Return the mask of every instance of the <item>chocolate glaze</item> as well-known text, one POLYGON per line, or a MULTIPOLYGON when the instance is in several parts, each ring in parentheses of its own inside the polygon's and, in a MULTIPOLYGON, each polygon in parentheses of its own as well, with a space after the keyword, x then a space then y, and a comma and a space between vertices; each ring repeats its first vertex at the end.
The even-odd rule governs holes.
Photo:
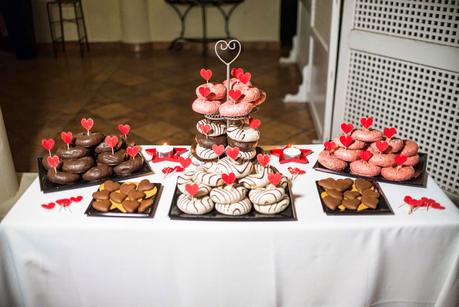
POLYGON ((68 149, 67 150, 67 145, 64 145, 57 148, 56 153, 61 159, 76 159, 80 158, 89 154, 89 150, 90 149, 79 146, 72 146, 68 149))
POLYGON ((197 133, 195 138, 197 143, 202 147, 206 148, 211 149, 213 144, 221 145, 225 145, 226 147, 226 134, 218 136, 213 137, 209 136, 206 137, 206 135, 199 133, 197 133))
MULTIPOLYGON (((95 149, 95 152, 98 154, 104 152, 111 152, 111 147, 109 147, 106 143, 102 141, 95 149)), ((120 138, 122 137, 117 137, 119 138, 119 142, 118 143, 115 147, 114 150, 117 151, 125 145, 124 143, 124 139, 120 138)))
MULTIPOLYGON (((51 168, 47 161, 47 156, 48 158, 49 154, 45 154, 42 158, 42 163, 43 167, 47 170, 51 169, 51 168)), ((59 163, 57 167, 58 171, 61 168, 62 164, 62 160, 59 160, 59 163)))
POLYGON ((124 149, 121 149, 112 154, 111 150, 110 152, 106 152, 100 153, 97 157, 97 161, 111 166, 115 166, 119 164, 125 160, 126 156, 125 151, 124 149))
POLYGON ((241 151, 251 151, 257 147, 258 141, 252 142, 243 142, 237 141, 228 137, 227 139, 229 147, 230 146, 235 147, 239 147, 241 151))
POLYGON ((89 169, 94 165, 94 160, 91 156, 86 156, 81 158, 72 160, 66 160, 63 162, 62 169, 63 171, 67 172, 80 174, 85 172, 89 169))
POLYGON ((117 175, 122 176, 124 176, 129 175, 138 170, 143 166, 144 160, 142 156, 139 155, 134 158, 136 159, 130 159, 121 163, 118 166, 114 167, 114 171, 117 175))
POLYGON ((47 173, 47 177, 49 181, 58 184, 71 184, 79 180, 80 179, 80 175, 66 172, 55 172, 54 169, 50 169, 47 173))
POLYGON ((91 132, 88 136, 87 132, 82 132, 75 135, 75 144, 78 146, 86 147, 87 148, 92 147, 97 145, 103 141, 105 136, 102 133, 98 132, 91 132))
POLYGON ((112 175, 113 171, 111 167, 107 165, 102 163, 98 163, 98 165, 91 168, 83 174, 82 178, 87 181, 92 181, 107 177, 111 175, 112 175))

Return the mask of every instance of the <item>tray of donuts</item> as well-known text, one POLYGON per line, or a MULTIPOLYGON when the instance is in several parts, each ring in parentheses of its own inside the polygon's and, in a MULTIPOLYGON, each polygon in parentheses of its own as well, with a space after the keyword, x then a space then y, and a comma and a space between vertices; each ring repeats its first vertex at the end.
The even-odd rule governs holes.
POLYGON ((313 168, 319 171, 358 178, 369 178, 376 181, 381 182, 420 187, 425 187, 427 182, 427 154, 419 153, 419 145, 413 140, 405 139, 394 137, 396 130, 394 127, 386 128, 382 131, 369 128, 373 122, 372 116, 365 118, 361 118, 362 128, 354 129, 353 125, 349 123, 343 123, 341 127, 344 133, 330 141, 324 143, 324 149, 319 155, 318 159, 313 168))
POLYGON ((153 173, 141 152, 141 147, 135 144, 135 141, 128 137, 130 126, 121 124, 117 126, 121 135, 105 135, 100 132, 94 132, 90 130, 94 125, 94 121, 90 118, 82 118, 82 126, 86 131, 74 134, 65 131, 61 132, 59 143, 55 145, 54 139, 42 139, 42 145, 47 152, 37 159, 40 186, 42 191, 46 193, 97 185, 107 179, 111 179, 116 181, 139 177, 153 173))
POLYGON ((162 189, 162 185, 158 183, 151 183, 148 179, 144 179, 139 182, 130 181, 124 182, 115 182, 111 180, 104 181, 92 195, 93 199, 86 210, 85 214, 89 216, 104 217, 124 217, 147 218, 152 218, 155 213, 162 189))

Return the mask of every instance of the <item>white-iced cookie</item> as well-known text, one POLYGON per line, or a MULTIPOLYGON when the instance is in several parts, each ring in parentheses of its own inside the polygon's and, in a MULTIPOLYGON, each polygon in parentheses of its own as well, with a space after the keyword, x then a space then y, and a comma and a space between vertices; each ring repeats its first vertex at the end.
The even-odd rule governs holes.
POLYGON ((247 193, 247 189, 241 186, 233 187, 235 186, 226 186, 224 187, 218 187, 211 190, 210 195, 211 199, 216 203, 223 203, 225 204, 238 202, 245 198, 247 193))
POLYGON ((280 201, 272 204, 264 205, 260 205, 254 204, 254 209, 258 212, 264 214, 276 214, 281 212, 285 210, 288 206, 290 201, 288 195, 285 195, 280 201))
POLYGON ((210 132, 207 135, 211 137, 215 136, 219 136, 225 134, 226 132, 226 125, 224 122, 220 121, 212 121, 207 119, 203 119, 199 121, 198 121, 196 125, 196 129, 202 134, 206 134, 200 129, 200 126, 205 125, 209 125, 211 128, 210 132))
POLYGON ((195 150, 195 154, 202 160, 216 160, 218 157, 216 153, 211 149, 209 149, 202 147, 198 144, 196 144, 195 150))
POLYGON ((244 198, 244 199, 238 202, 229 204, 220 203, 216 203, 215 205, 215 209, 219 212, 225 215, 243 215, 247 214, 251 211, 252 205, 249 199, 248 198, 244 198))
POLYGON ((284 188, 280 187, 275 187, 271 185, 269 185, 265 188, 260 188, 252 190, 249 193, 249 198, 252 202, 253 203, 259 205, 266 205, 276 203, 280 201, 284 196, 285 192, 284 188))
POLYGON ((259 164, 254 165, 255 173, 249 175, 239 180, 239 184, 240 184, 249 189, 253 189, 265 187, 269 182, 268 176, 269 172, 269 168, 268 167, 264 167, 259 164))
POLYGON ((198 183, 213 187, 220 186, 224 183, 222 179, 220 174, 211 173, 204 170, 196 170, 193 180, 198 183))
POLYGON ((227 136, 236 141, 243 142, 255 142, 259 140, 260 136, 258 129, 254 129, 247 125, 241 123, 239 124, 233 125, 229 125, 227 129, 227 136))
POLYGON ((181 194, 178 198, 177 203, 177 207, 183 212, 187 214, 195 214, 200 215, 205 214, 211 211, 214 207, 214 203, 209 196, 205 196, 201 198, 189 198, 186 194, 181 194))
POLYGON ((226 158, 221 159, 207 170, 212 173, 218 174, 227 173, 234 173, 237 179, 245 177, 251 173, 253 169, 253 165, 250 161, 246 161, 242 162, 235 161, 228 157, 224 157, 226 158))

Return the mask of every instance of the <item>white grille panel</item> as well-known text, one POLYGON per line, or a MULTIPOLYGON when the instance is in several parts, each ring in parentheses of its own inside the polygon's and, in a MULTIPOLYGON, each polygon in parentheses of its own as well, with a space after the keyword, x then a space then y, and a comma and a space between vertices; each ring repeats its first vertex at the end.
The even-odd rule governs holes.
POLYGON ((459 46, 459 0, 417 0, 399 1, 377 0, 356 0, 355 5, 354 24, 354 28, 361 30, 381 33, 382 34, 391 35, 457 47, 459 46))
POLYGON ((377 55, 351 50, 345 105, 345 120, 359 126, 359 117, 371 115, 375 119, 375 128, 396 127, 398 137, 416 139, 422 151, 429 154, 427 171, 432 175, 442 188, 459 196, 459 74, 377 55))

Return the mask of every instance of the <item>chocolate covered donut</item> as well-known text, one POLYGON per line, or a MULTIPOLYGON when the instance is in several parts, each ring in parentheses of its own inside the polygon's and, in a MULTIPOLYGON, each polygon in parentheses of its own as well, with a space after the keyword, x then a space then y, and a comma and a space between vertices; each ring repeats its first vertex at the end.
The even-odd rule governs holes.
POLYGON ((142 156, 138 155, 134 159, 130 159, 126 161, 123 162, 115 167, 114 166, 114 171, 117 175, 122 176, 127 176, 140 169, 143 165, 144 160, 142 156))
POLYGON ((75 135, 75 144, 78 146, 86 147, 87 148, 95 146, 102 142, 104 140, 104 136, 102 133, 98 132, 91 132, 88 136, 88 132, 82 132, 75 135))
POLYGON ((58 184, 63 184, 61 185, 67 184, 71 184, 79 180, 80 179, 80 175, 66 172, 55 172, 54 169, 49 169, 47 173, 47 177, 49 181, 58 184))
POLYGON ((66 145, 65 146, 61 146, 57 148, 56 153, 61 159, 76 159, 80 158, 89 154, 89 149, 84 147, 78 146, 73 146, 69 148, 68 149, 66 145))
POLYGON ((108 176, 112 175, 113 171, 111 167, 106 164, 100 163, 98 163, 98 165, 91 168, 83 174, 82 178, 87 181, 92 181, 108 177, 108 176))
POLYGON ((226 135, 212 136, 207 136, 203 134, 197 132, 196 137, 196 142, 202 147, 206 148, 211 149, 214 144, 218 145, 222 145, 226 146, 226 135))
POLYGON ((62 166, 62 170, 66 172, 74 173, 78 174, 86 172, 86 171, 92 167, 94 163, 94 159, 90 156, 86 156, 78 159, 66 160, 65 159, 62 166))
MULTIPOLYGON (((101 142, 94 150, 97 154, 105 152, 111 152, 112 150, 105 142, 101 142)), ((124 140, 125 139, 119 138, 119 142, 118 143, 115 147, 114 150, 117 151, 125 145, 124 140)))
POLYGON ((104 152, 99 154, 96 161, 106 164, 110 166, 114 166, 119 164, 125 160, 126 156, 125 151, 124 149, 121 149, 112 154, 112 152, 104 152))
POLYGON ((229 146, 234 147, 238 147, 243 151, 251 151, 255 149, 258 143, 258 141, 250 142, 242 142, 232 139, 229 137, 228 136, 227 141, 229 146))

